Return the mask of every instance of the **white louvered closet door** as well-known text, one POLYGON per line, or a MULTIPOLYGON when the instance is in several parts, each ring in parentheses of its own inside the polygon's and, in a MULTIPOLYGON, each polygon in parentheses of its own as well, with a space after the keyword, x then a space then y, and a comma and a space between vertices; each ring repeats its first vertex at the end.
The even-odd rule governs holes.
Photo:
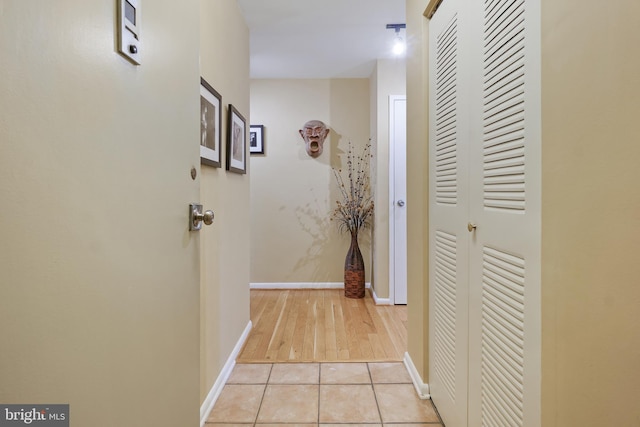
POLYGON ((471 242, 470 269, 470 377, 469 426, 504 427, 540 427, 540 232, 540 168, 540 29, 539 0, 484 0, 477 3, 483 7, 479 12, 481 36, 476 38, 475 59, 481 65, 481 71, 473 75, 472 87, 477 88, 478 103, 473 107, 472 125, 474 142, 470 147, 470 220, 478 225, 471 242))
POLYGON ((433 400, 448 427, 469 426, 497 427, 540 426, 540 63, 539 2, 535 0, 444 0, 430 22, 430 366, 429 381, 433 400), (455 85, 449 86, 449 72, 451 59, 455 62, 455 85), (466 229, 469 224, 477 226, 471 232, 466 229))
POLYGON ((459 12, 462 0, 446 0, 431 21, 429 38, 430 86, 429 150, 430 190, 429 220, 430 224, 429 253, 430 305, 429 315, 430 335, 429 355, 430 365, 429 377, 430 395, 448 427, 466 426, 467 415, 468 345, 468 253, 469 235, 466 229, 468 214, 468 117, 463 108, 469 101, 465 72, 469 69, 460 53, 464 51, 464 18, 459 12))

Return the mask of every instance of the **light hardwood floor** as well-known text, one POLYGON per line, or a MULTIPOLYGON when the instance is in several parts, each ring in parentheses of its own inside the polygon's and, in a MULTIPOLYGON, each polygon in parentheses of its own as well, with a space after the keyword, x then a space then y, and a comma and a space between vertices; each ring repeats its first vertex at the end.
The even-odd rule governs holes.
POLYGON ((407 306, 376 306, 368 292, 364 299, 349 299, 344 297, 342 289, 325 290, 251 290, 251 317, 253 328, 242 351, 237 359, 238 363, 284 362, 373 361, 401 361, 407 349, 407 306))

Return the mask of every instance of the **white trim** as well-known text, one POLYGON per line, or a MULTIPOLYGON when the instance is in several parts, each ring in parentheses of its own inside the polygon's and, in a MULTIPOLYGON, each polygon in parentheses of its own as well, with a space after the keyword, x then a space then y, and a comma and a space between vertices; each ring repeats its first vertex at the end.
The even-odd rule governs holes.
POLYGON ((252 327, 252 323, 250 320, 235 346, 215 382, 201 406, 200 411, 200 427, 203 427, 209 415, 221 393, 235 365, 235 361, 247 339, 252 327))
POLYGON ((371 288, 370 287, 370 292, 376 306, 377 305, 393 305, 390 298, 378 298, 375 292, 375 289, 371 288))
MULTIPOLYGON (((290 282, 288 283, 250 283, 250 289, 277 290, 287 290, 310 289, 344 289, 344 283, 340 282, 290 282)), ((371 295, 374 301, 375 305, 393 305, 390 298, 379 298, 372 287, 370 282, 365 282, 365 288, 370 290, 371 295)))
MULTIPOLYGON (((344 282, 292 282, 280 283, 274 282, 272 283, 250 283, 250 289, 320 289, 344 289, 344 282)), ((370 288, 372 285, 368 282, 364 284, 366 288, 370 288)))
POLYGON ((407 369, 412 380, 417 393, 420 399, 429 399, 431 398, 429 389, 429 385, 423 382, 421 377, 416 368, 408 352, 406 352, 403 361, 406 368, 407 369))
POLYGON ((388 275, 388 287, 389 299, 392 303, 395 299, 395 211, 395 164, 394 166, 395 153, 394 149, 391 145, 393 138, 393 134, 395 126, 395 121, 393 116, 395 111, 393 104, 397 96, 390 95, 388 101, 388 124, 388 141, 389 145, 388 160, 388 196, 389 200, 388 223, 388 275))

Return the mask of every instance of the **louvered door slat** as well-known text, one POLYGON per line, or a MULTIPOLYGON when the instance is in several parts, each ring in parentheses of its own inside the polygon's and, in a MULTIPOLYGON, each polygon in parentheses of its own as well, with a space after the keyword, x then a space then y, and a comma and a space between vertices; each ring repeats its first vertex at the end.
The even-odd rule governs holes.
POLYGON ((436 356, 435 367, 451 399, 455 400, 456 393, 455 386, 455 381, 456 315, 456 304, 457 282, 456 277, 457 267, 457 240, 455 236, 443 231, 437 231, 435 238, 435 295, 434 309, 435 313, 435 352, 436 356))
POLYGON ((438 125, 438 130, 435 135, 439 138, 446 138, 446 137, 454 134, 456 126, 456 118, 452 110, 452 114, 449 115, 449 117, 442 117, 442 121, 438 125))
POLYGON ((484 31, 485 45, 492 46, 495 40, 500 40, 504 34, 506 34, 513 23, 519 21, 524 9, 524 0, 498 1, 495 8, 485 8, 485 18, 484 31))
POLYGON ((524 80, 515 76, 516 78, 508 81, 504 79, 500 81, 500 84, 495 86, 493 92, 489 91, 485 91, 484 96, 484 108, 483 110, 484 114, 490 113, 490 110, 496 106, 494 105, 502 100, 521 95, 524 93, 524 80))
POLYGON ((486 104, 486 100, 496 93, 502 94, 506 85, 514 82, 523 77, 522 76, 524 62, 522 57, 513 57, 499 64, 501 67, 493 70, 492 74, 487 74, 484 82, 485 100, 485 106, 486 104))
POLYGON ((515 2, 485 2, 485 34, 484 65, 485 73, 483 90, 484 190, 484 207, 506 212, 524 211, 526 204, 524 160, 524 107, 525 103, 524 84, 524 28, 523 10, 524 0, 515 2))
POLYGON ((436 125, 435 134, 436 157, 435 166, 439 170, 436 176, 436 202, 445 205, 457 205, 457 197, 458 178, 457 169, 457 18, 455 15, 443 32, 438 36, 436 44, 436 117, 435 121, 436 125))
POLYGON ((488 345, 484 347, 484 357, 491 365, 495 366, 501 363, 502 365, 502 374, 505 380, 508 381, 511 386, 512 387, 503 389, 516 398, 521 397, 524 391, 523 385, 519 380, 523 374, 523 370, 522 366, 519 366, 515 357, 514 354, 509 352, 508 349, 493 347, 488 345))
POLYGON ((524 346, 524 300, 525 270, 524 259, 493 248, 485 247, 483 257, 482 318, 481 362, 482 368, 482 407, 483 425, 493 426, 496 421, 496 409, 501 416, 503 426, 523 426, 524 346))
POLYGON ((511 131, 507 131, 507 133, 496 137, 486 141, 483 146, 485 155, 489 156, 502 151, 506 147, 510 149, 516 149, 524 147, 524 132, 521 123, 520 127, 511 131))

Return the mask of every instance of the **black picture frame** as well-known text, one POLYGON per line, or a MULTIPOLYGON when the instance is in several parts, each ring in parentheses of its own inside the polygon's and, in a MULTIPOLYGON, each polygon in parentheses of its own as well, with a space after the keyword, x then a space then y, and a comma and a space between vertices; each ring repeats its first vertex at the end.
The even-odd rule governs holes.
POLYGON ((220 167, 222 158, 221 132, 222 124, 222 97, 205 79, 201 77, 200 82, 200 120, 201 126, 200 153, 201 163, 215 167, 220 167))
POLYGON ((230 103, 228 109, 227 143, 226 156, 226 170, 241 174, 245 174, 247 161, 246 156, 246 121, 243 115, 230 103))
POLYGON ((256 154, 265 154, 264 135, 264 125, 250 125, 250 132, 249 147, 251 155, 256 154))

